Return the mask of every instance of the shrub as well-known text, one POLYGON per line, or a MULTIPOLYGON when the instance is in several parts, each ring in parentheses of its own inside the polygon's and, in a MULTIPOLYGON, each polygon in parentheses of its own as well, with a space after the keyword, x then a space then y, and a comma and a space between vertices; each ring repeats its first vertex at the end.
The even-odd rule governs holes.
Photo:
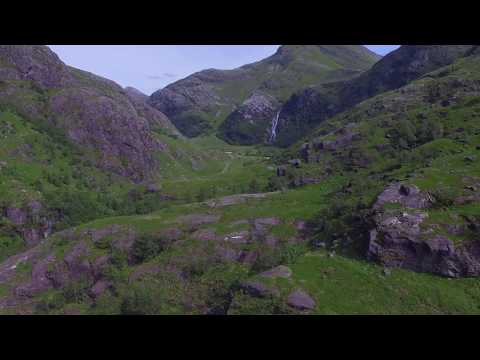
POLYGON ((133 245, 133 254, 134 258, 137 263, 141 263, 148 260, 153 258, 160 254, 168 245, 168 241, 164 238, 148 234, 140 236, 136 239, 133 245))
POLYGON ((435 200, 435 208, 449 207, 453 205, 456 197, 456 194, 454 189, 441 188, 442 189, 434 189, 431 193, 435 200))

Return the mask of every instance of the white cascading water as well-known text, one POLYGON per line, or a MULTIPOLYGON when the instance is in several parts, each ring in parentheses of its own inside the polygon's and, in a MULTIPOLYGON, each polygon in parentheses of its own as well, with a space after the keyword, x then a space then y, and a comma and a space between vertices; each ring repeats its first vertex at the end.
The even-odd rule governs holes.
POLYGON ((281 110, 279 110, 276 114, 272 120, 272 125, 271 132, 269 140, 269 143, 273 143, 275 141, 277 133, 277 128, 279 120, 279 118, 281 110))

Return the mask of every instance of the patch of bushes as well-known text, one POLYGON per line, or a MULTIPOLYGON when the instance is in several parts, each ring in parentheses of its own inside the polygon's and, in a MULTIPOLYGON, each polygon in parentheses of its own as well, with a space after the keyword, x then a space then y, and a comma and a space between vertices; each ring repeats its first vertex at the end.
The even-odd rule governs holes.
POLYGON ((168 247, 169 241, 161 236, 149 234, 144 234, 136 239, 133 245, 133 256, 136 263, 141 263, 149 260, 157 256, 168 247))

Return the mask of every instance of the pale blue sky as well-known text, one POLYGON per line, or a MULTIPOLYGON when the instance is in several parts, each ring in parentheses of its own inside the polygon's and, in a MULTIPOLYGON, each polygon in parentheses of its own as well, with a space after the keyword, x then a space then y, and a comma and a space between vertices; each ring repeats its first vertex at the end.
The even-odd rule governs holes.
MULTIPOLYGON (((149 95, 153 92, 173 82, 198 71, 210 68, 225 69, 230 69, 262 59, 271 55, 277 50, 278 45, 49 45, 66 64, 100 75, 115 81, 123 86, 133 86, 149 95)), ((365 45, 370 49, 382 55, 396 49, 399 45, 365 45)))

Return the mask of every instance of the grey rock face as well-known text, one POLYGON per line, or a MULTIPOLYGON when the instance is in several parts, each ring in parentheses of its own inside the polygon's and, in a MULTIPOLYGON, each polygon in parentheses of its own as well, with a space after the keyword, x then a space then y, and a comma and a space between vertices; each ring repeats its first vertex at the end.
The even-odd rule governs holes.
POLYGON ((272 127, 280 107, 280 103, 272 96, 258 91, 256 91, 234 111, 230 114, 222 125, 223 133, 227 140, 235 142, 240 142, 244 144, 253 144, 262 142, 266 142, 275 135, 271 132, 277 130, 272 127))
POLYGON ((126 101, 118 101, 106 96, 94 89, 82 89, 74 88, 64 90, 53 96, 49 102, 49 107, 59 127, 63 129, 69 138, 76 143, 90 148, 94 148, 100 151, 99 166, 107 170, 131 178, 136 181, 142 181, 149 177, 158 166, 154 156, 155 152, 165 150, 165 146, 155 139, 150 132, 150 124, 143 118, 139 117, 132 105, 126 101))
POLYGON ((144 119, 148 122, 151 129, 166 129, 169 133, 173 135, 180 136, 180 134, 167 116, 160 111, 147 104, 149 97, 138 90, 132 87, 128 87, 125 89, 125 93, 137 112, 138 116, 144 119))
POLYGON ((70 85, 74 82, 74 78, 70 73, 66 65, 59 59, 57 55, 46 46, 26 45, 22 46, 6 45, 0 45, 0 57, 6 62, 14 67, 16 70, 11 72, 15 74, 14 79, 32 80, 44 89, 53 88, 58 88, 70 85))

